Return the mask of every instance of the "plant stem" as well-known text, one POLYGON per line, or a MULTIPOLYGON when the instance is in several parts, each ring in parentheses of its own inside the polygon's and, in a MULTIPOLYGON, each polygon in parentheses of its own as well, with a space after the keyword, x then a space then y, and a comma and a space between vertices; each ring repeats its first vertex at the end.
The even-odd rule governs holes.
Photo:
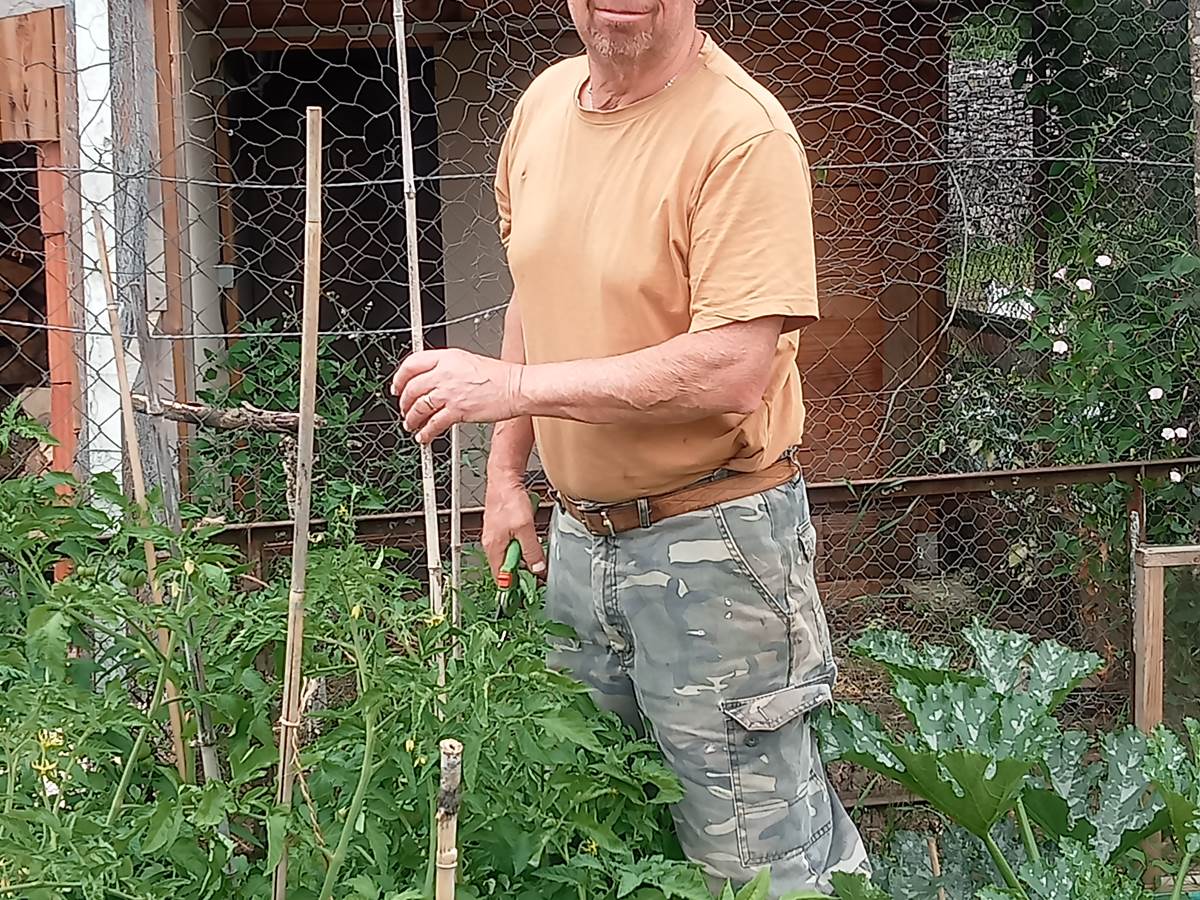
POLYGON ((1022 838, 1027 855, 1030 861, 1036 865, 1040 865, 1041 859, 1030 820, 1022 800, 1018 798, 1016 802, 1016 813, 1020 828, 1022 838))
POLYGON ((1171 896, 1171 900, 1181 900, 1184 883, 1190 869, 1194 854, 1190 852, 1186 852, 1183 857, 1178 871, 1175 880, 1171 896))
POLYGON ((1017 893, 1022 900, 1028 900, 1028 896, 1020 884, 1011 866, 1000 850, 991 834, 986 832, 983 837, 983 841, 993 861, 1008 887, 1017 893))
POLYGON ((351 835, 355 829, 358 817, 361 811, 373 768, 372 756, 376 733, 376 713, 370 709, 364 715, 365 731, 364 754, 358 780, 337 845, 329 864, 319 900, 328 900, 332 895, 338 872, 346 856, 351 835))
POLYGON ((430 794, 429 805, 429 821, 430 822, 428 856, 424 889, 422 896, 426 898, 433 898, 436 875, 436 824, 437 790, 433 787, 430 794))
MULTIPOLYGON (((132 776, 134 767, 144 745, 149 725, 145 725, 139 731, 112 800, 106 820, 106 827, 112 827, 120 810, 124 795, 132 776)), ((159 710, 167 679, 167 661, 172 653, 176 635, 172 633, 169 639, 167 652, 161 665, 152 696, 148 716, 152 718, 159 710)))

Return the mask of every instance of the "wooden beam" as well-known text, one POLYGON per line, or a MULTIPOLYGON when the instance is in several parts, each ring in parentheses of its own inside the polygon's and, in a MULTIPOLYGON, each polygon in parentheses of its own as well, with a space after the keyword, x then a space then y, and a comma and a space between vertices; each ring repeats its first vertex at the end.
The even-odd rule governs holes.
POLYGON ((38 191, 45 263, 44 269, 49 367, 51 391, 51 431, 58 443, 53 450, 52 465, 56 471, 74 473, 79 427, 79 411, 76 401, 79 395, 78 361, 76 357, 70 297, 70 276, 66 222, 66 177, 62 169, 62 147, 58 141, 39 144, 38 191))
POLYGON ((1140 547, 1137 551, 1136 565, 1148 568, 1163 568, 1181 566, 1200 566, 1200 545, 1180 545, 1171 546, 1140 547))
MULTIPOLYGON (((152 20, 156 82, 156 108, 163 237, 166 308, 161 328, 166 334, 181 335, 191 330, 185 310, 182 235, 185 223, 180 214, 180 197, 185 188, 181 181, 186 168, 182 165, 180 74, 179 8, 177 0, 152 0, 152 20)), ((171 352, 175 398, 184 401, 189 400, 190 342, 172 341, 171 352)), ((186 496, 188 488, 188 424, 180 422, 178 426, 178 482, 181 497, 186 496)))
POLYGON ((1164 661, 1164 616, 1165 570, 1160 567, 1149 567, 1142 564, 1143 550, 1139 549, 1135 555, 1134 576, 1134 612, 1133 635, 1134 667, 1134 724, 1144 732, 1152 731, 1163 722, 1164 661))

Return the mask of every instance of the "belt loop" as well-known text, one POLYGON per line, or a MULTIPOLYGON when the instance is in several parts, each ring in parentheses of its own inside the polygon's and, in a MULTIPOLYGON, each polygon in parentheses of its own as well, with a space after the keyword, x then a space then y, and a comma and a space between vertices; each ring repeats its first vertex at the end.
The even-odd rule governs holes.
POLYGON ((638 511, 639 524, 641 528, 649 528, 652 523, 650 515, 651 512, 649 499, 645 498, 638 498, 636 502, 637 511, 638 511))
POLYGON ((608 532, 608 537, 615 537, 617 533, 609 516, 607 509, 600 509, 599 515, 604 525, 608 532))

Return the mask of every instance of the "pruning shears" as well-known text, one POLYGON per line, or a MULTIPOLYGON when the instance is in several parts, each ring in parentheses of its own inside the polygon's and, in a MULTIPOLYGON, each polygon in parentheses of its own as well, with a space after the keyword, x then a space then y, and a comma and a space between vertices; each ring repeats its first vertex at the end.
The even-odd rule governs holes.
MULTIPOLYGON (((510 601, 515 588, 518 594, 532 594, 533 588, 533 575, 520 571, 523 555, 521 545, 515 537, 508 545, 503 562, 496 577, 497 595, 497 619, 509 615, 510 601)), ((535 516, 540 502, 536 495, 530 496, 535 516)))
POLYGON ((497 617, 503 617, 507 615, 509 602, 513 587, 519 578, 518 569, 522 560, 522 549, 518 540, 514 539, 508 545, 504 560, 496 577, 497 593, 497 617))

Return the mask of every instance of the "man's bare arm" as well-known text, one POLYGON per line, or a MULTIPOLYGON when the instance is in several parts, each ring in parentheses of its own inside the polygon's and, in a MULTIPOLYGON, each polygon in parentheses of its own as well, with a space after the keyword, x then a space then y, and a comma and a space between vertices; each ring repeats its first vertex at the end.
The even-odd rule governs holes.
MULTIPOLYGON (((534 443, 534 433, 531 418, 527 415, 498 421, 493 430, 487 465, 488 482, 503 479, 519 483, 523 481, 534 443)), ((525 359, 523 332, 517 298, 515 292, 505 314, 500 360, 524 367, 525 359)))
POLYGON ((519 415, 561 418, 596 424, 634 423, 642 420, 663 423, 687 422, 719 414, 750 414, 761 404, 782 327, 783 318, 771 317, 680 335, 656 346, 619 356, 521 367, 514 408, 519 415))
MULTIPOLYGON (((497 574, 508 545, 514 538, 520 542, 525 563, 534 574, 544 573, 546 566, 544 553, 537 536, 532 507, 524 486, 524 477, 534 442, 533 422, 527 415, 499 421, 494 427, 488 455, 484 518, 482 540, 493 574, 497 574)), ((518 302, 515 293, 505 314, 501 354, 502 363, 521 367, 525 361, 523 333, 518 302)))
MULTIPOLYGON (((531 416, 561 418, 595 424, 651 422, 681 423, 724 414, 748 414, 757 408, 765 391, 783 322, 782 317, 768 317, 680 335, 653 347, 608 358, 531 365, 455 350, 433 350, 411 355, 397 370, 390 389, 398 397, 406 428, 424 443, 432 440, 457 422, 502 422, 516 420, 511 430, 500 429, 503 438, 496 464, 498 473, 522 464, 531 435, 527 422, 531 416)), ((512 313, 520 322, 518 305, 512 313)))

